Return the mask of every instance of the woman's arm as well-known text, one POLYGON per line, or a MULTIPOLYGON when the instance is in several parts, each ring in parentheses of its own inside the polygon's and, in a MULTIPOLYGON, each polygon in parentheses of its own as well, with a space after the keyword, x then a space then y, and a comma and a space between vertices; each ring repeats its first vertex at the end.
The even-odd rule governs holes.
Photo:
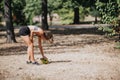
POLYGON ((32 29, 30 36, 30 39, 32 43, 33 41, 34 31, 32 29))
POLYGON ((43 58, 48 58, 44 56, 44 54, 41 42, 41 37, 38 37, 38 42, 40 51, 43 58))

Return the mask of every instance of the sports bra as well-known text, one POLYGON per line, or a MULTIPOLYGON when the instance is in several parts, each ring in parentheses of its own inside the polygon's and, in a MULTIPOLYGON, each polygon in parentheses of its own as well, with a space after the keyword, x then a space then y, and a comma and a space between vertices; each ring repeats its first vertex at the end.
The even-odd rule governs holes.
POLYGON ((39 31, 41 29, 37 26, 29 25, 31 26, 28 26, 30 30, 39 31))

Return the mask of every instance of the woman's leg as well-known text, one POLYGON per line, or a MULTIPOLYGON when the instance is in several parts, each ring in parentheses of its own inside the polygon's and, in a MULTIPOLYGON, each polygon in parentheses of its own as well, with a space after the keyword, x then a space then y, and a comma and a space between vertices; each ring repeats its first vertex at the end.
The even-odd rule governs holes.
POLYGON ((31 41, 29 36, 21 36, 21 37, 27 45, 29 47, 27 49, 28 59, 33 62, 35 61, 34 57, 34 53, 33 44, 31 41))

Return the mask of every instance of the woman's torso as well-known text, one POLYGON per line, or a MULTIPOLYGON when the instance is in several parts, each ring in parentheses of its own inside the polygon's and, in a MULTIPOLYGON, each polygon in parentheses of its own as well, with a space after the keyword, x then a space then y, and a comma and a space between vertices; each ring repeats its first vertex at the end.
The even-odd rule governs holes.
POLYGON ((32 25, 29 25, 28 28, 31 29, 29 30, 34 32, 34 35, 41 36, 44 32, 40 27, 32 25))
POLYGON ((37 31, 41 30, 42 29, 37 26, 29 25, 28 27, 30 30, 37 31))

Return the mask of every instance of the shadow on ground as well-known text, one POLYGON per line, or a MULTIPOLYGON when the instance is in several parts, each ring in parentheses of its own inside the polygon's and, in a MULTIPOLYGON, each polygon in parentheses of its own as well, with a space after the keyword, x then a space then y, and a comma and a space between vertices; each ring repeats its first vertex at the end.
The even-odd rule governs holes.
POLYGON ((93 34, 102 35, 106 34, 102 31, 98 30, 98 28, 94 27, 92 28, 87 28, 73 29, 67 29, 69 28, 65 29, 66 28, 62 29, 55 29, 51 30, 53 34, 58 34, 65 35, 78 34, 93 34))
POLYGON ((51 63, 67 63, 72 61, 70 60, 60 60, 58 61, 49 61, 49 65, 51 63))
POLYGON ((26 46, 22 46, 16 45, 18 46, 12 46, 0 48, 0 56, 7 55, 15 55, 26 54, 21 52, 24 52, 22 51, 26 52, 27 48, 26 46))

